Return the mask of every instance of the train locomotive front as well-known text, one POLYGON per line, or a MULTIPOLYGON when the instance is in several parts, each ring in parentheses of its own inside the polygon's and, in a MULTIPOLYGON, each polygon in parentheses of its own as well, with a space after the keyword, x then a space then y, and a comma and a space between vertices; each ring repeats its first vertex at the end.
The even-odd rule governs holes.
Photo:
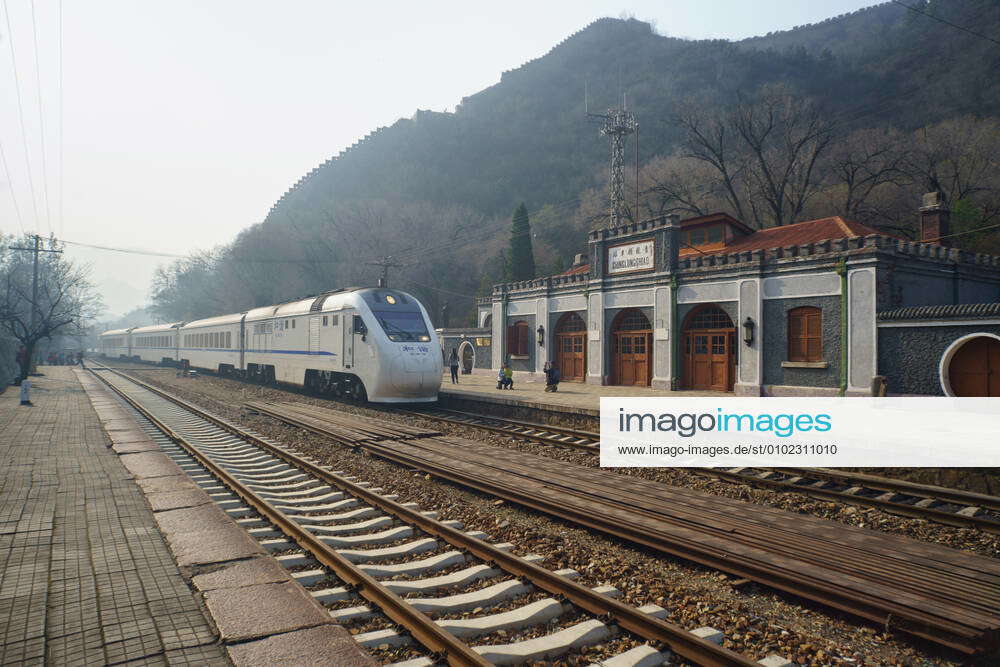
POLYGON ((352 288, 329 292, 307 299, 254 309, 245 314, 242 325, 245 339, 244 358, 240 367, 248 378, 264 382, 275 382, 299 385, 318 392, 381 403, 404 402, 435 402, 441 381, 442 366, 436 334, 422 305, 408 293, 388 288, 352 288))

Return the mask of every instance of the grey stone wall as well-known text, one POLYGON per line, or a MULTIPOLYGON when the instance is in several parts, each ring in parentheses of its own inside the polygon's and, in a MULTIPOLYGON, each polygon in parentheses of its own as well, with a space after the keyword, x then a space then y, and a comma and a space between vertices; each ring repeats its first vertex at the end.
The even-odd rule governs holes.
POLYGON ((461 347, 464 342, 468 342, 473 348, 475 355, 474 368, 490 369, 492 362, 492 345, 481 346, 476 344, 477 338, 484 338, 492 341, 489 330, 465 330, 461 332, 445 331, 439 334, 442 345, 442 359, 446 366, 453 347, 461 355, 461 347))
POLYGON ((895 394, 945 395, 940 383, 939 366, 944 352, 954 341, 963 336, 979 332, 1000 335, 1000 325, 987 325, 948 326, 878 327, 878 373, 886 377, 888 393, 895 394))
POLYGON ((841 320, 839 297, 811 297, 791 299, 769 299, 763 301, 763 320, 759 334, 763 336, 763 385, 773 385, 811 387, 839 387, 841 352, 840 330, 841 320), (788 346, 787 342, 788 310, 803 306, 814 306, 822 309, 823 360, 829 365, 826 369, 804 368, 782 368, 781 363, 787 360, 788 346))

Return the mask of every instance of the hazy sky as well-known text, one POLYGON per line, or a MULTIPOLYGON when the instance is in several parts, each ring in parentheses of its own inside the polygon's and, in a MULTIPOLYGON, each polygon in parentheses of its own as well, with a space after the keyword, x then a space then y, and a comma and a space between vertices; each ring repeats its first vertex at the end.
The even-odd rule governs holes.
MULTIPOLYGON (((550 2, 380 2, 221 0, 35 0, 34 26, 30 0, 0 0, 8 8, 11 31, 0 16, 0 137, 11 181, 0 168, 0 230, 20 231, 14 200, 24 228, 79 242, 182 254, 227 243, 243 228, 262 220, 275 200, 304 173, 375 128, 422 109, 451 110, 462 98, 497 82, 501 72, 543 54, 562 39, 598 17, 628 15, 654 22, 659 33, 677 37, 737 39, 812 22, 876 3, 869 0, 642 0, 550 2), (62 9, 62 111, 60 124, 59 5, 62 9), (23 110, 24 134, 18 112, 18 88, 23 110), (25 139, 34 189, 29 183, 25 139), (18 68, 15 80, 11 43, 18 68)), ((94 263, 94 276, 111 311, 119 314, 146 301, 151 273, 164 259, 69 247, 70 257, 94 263)))

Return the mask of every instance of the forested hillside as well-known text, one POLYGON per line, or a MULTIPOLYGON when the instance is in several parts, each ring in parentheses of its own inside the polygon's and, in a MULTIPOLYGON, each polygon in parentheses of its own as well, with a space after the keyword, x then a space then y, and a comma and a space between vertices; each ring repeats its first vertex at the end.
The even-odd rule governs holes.
MULTIPOLYGON (((617 104, 622 90, 639 122, 640 199, 637 217, 668 211, 689 214, 710 210, 728 210, 756 226, 784 224, 816 215, 845 214, 904 235, 912 232, 912 215, 922 191, 940 188, 958 211, 957 225, 970 229, 997 217, 996 118, 1000 113, 1000 46, 949 25, 967 26, 984 35, 1000 38, 1000 4, 993 0, 907 1, 923 15, 892 2, 819 23, 736 43, 719 40, 688 41, 657 34, 648 24, 634 20, 600 19, 555 46, 549 53, 501 76, 497 84, 465 98, 452 114, 420 111, 372 134, 303 177, 276 203, 263 222, 247 230, 220 252, 165 267, 155 284, 154 305, 169 320, 245 308, 347 284, 372 282, 378 269, 369 263, 384 255, 394 256, 393 283, 417 293, 435 311, 449 301, 453 325, 472 312, 472 294, 508 274, 502 255, 514 207, 526 201, 534 234, 537 271, 544 274, 567 264, 583 247, 585 229, 601 222, 609 145, 584 113, 584 89, 588 88, 592 112, 617 104), (761 175, 779 161, 791 177, 780 191, 764 191, 761 175), (713 147, 739 157, 736 172, 723 178, 712 159, 713 147), (763 144, 791 139, 799 145, 794 155, 763 144), (746 142, 712 147, 742 133, 746 142)), ((979 233, 964 240, 990 250, 993 238, 979 233)))

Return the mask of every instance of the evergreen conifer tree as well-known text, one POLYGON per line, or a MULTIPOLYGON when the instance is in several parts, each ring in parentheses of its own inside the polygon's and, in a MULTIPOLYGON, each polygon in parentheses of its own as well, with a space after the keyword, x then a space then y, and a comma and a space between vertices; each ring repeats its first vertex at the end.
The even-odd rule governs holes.
POLYGON ((535 267, 531 236, 531 230, 526 205, 522 202, 514 212, 512 220, 509 261, 511 279, 515 281, 532 280, 535 276, 535 267))

